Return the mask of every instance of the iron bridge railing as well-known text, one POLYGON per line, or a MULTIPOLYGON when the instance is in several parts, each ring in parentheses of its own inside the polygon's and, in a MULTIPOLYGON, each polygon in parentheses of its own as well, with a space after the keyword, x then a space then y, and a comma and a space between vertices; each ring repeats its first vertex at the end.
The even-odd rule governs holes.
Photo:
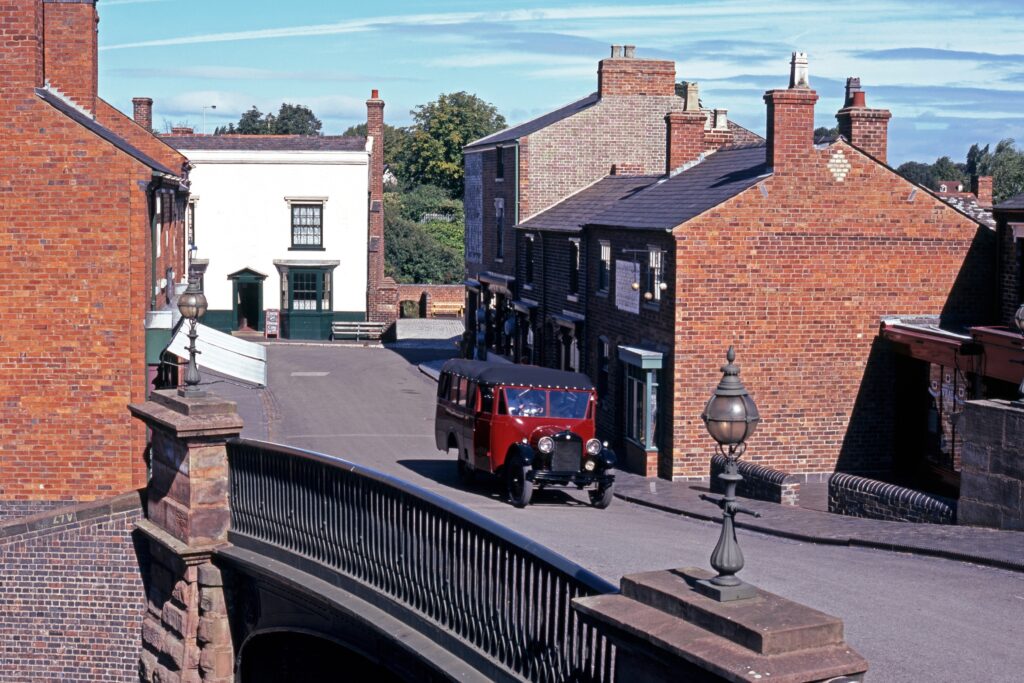
POLYGON ((610 643, 576 615, 570 604, 573 598, 618 591, 612 584, 537 543, 450 500, 406 482, 332 456, 254 440, 234 439, 228 443, 232 535, 255 539, 305 557, 389 596, 443 629, 516 676, 533 681, 611 681, 614 651, 610 643))

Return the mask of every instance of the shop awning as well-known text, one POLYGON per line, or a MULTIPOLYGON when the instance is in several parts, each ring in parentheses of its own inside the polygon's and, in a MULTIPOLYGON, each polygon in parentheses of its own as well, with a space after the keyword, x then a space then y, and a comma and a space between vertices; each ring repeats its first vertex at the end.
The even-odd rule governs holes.
MULTIPOLYGON (((207 369, 247 382, 261 386, 266 386, 266 350, 263 346, 237 338, 198 323, 197 330, 196 348, 200 352, 197 356, 197 364, 202 369, 207 369)), ((186 320, 178 328, 167 350, 183 359, 188 359, 188 325, 186 320)))

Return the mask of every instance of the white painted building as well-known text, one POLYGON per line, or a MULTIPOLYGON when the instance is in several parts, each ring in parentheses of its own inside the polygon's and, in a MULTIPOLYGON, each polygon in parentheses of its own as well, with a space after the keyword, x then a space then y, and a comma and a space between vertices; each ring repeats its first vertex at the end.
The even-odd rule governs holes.
POLYGON ((328 338, 333 320, 365 320, 367 300, 367 266, 371 138, 331 136, 169 135, 161 138, 186 156, 192 164, 188 240, 194 246, 193 257, 209 260, 203 281, 209 308, 203 323, 222 331, 251 330, 264 331, 267 310, 278 310, 281 336, 307 339, 328 338))

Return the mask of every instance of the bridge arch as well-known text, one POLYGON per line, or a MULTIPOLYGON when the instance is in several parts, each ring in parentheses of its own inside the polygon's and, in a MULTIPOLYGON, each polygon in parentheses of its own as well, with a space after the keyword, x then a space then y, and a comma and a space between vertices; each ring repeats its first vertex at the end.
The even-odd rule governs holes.
POLYGON ((251 633, 241 645, 237 659, 237 683, 287 683, 292 681, 371 680, 383 683, 397 683, 402 680, 369 654, 326 634, 307 629, 269 628, 251 633))

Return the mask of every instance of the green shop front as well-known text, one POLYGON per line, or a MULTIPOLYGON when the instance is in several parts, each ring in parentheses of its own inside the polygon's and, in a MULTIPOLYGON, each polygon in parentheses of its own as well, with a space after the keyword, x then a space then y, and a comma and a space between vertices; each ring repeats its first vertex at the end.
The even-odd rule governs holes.
POLYGON ((331 325, 335 317, 333 309, 333 277, 335 268, 341 263, 336 260, 275 260, 274 264, 280 276, 281 336, 292 339, 329 339, 331 334, 331 325))

